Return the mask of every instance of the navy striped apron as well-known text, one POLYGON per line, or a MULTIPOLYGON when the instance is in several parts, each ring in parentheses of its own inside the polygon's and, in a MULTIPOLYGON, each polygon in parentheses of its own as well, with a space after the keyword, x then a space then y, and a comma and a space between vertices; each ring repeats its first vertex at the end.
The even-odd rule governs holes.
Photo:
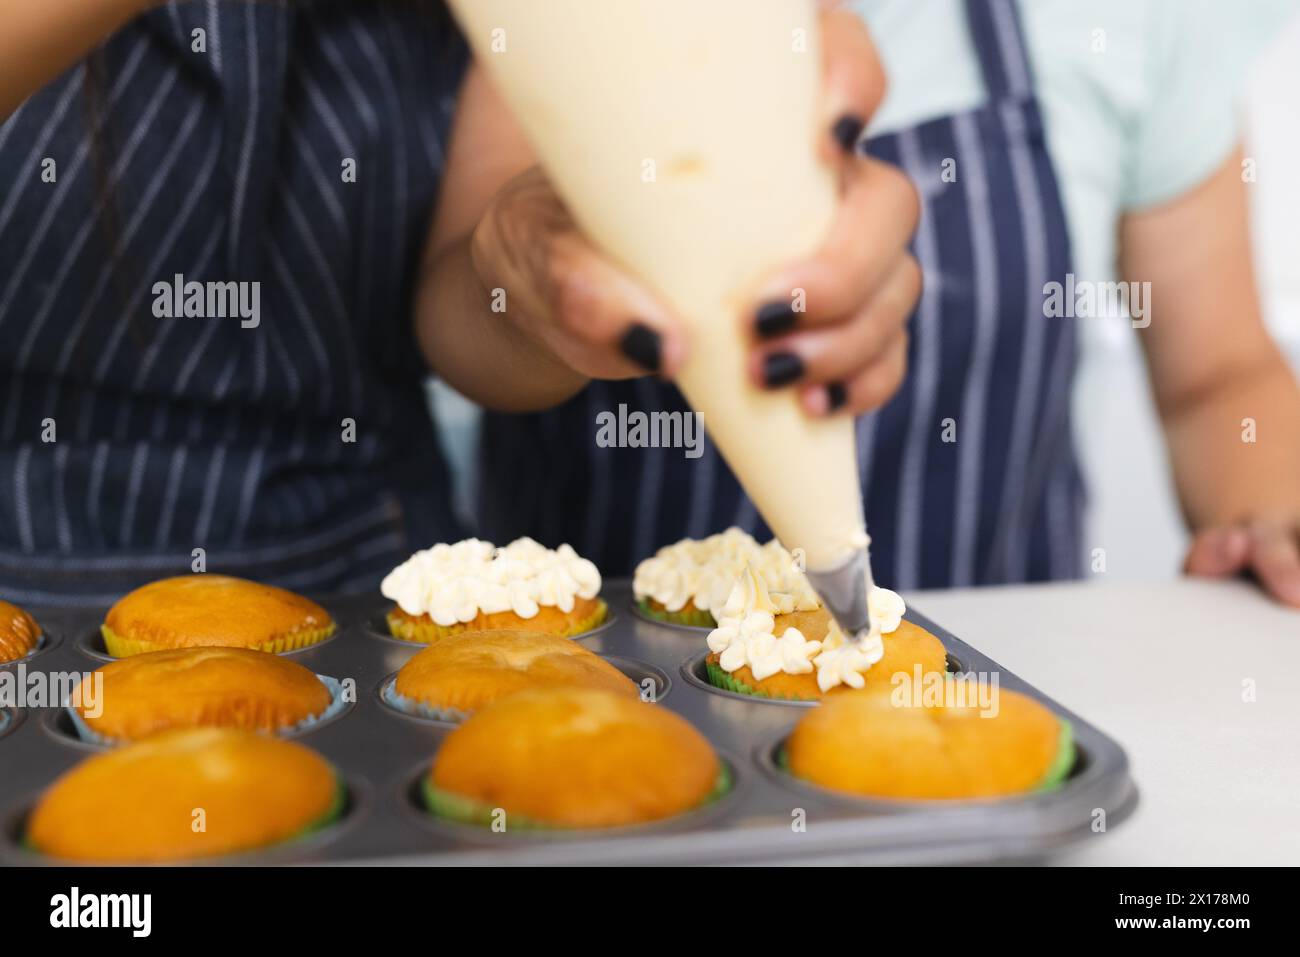
MULTIPOLYGON (((923 196, 923 213, 912 249, 925 271, 925 290, 910 323, 910 374, 890 404, 857 422, 861 480, 877 581, 901 589, 1057 579, 1079 575, 1084 491, 1072 444, 1069 399, 1077 352, 1073 319, 1044 318, 1044 283, 1063 280, 1071 267, 1067 223, 1048 151, 1015 2, 1011 0, 966 0, 967 19, 988 91, 987 106, 867 141, 866 151, 907 171, 923 196)), ((684 536, 699 537, 735 524, 765 538, 770 534, 712 445, 696 460, 677 449, 605 448, 595 445, 597 414, 618 409, 684 411, 687 407, 677 390, 652 379, 621 383, 595 383, 564 407, 537 416, 490 415, 484 422, 480 510, 487 535, 501 540, 526 532, 549 544, 568 540, 607 574, 626 573, 657 548, 684 536)))
POLYGON ((367 589, 414 547, 460 535, 450 509, 447 476, 427 410, 412 323, 413 284, 443 166, 443 146, 467 52, 441 5, 369 1, 284 4, 192 0, 152 10, 110 38, 101 51, 36 94, 0 128, 0 479, 0 597, 31 603, 104 603, 144 580, 189 571, 199 548, 208 568, 307 590, 367 589), (260 282, 260 322, 249 329, 236 317, 156 318, 154 283, 260 282))

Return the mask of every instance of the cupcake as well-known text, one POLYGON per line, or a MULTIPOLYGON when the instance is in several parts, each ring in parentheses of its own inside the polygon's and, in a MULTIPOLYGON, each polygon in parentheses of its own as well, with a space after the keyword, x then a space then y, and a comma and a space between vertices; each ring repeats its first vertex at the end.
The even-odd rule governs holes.
POLYGON ((600 828, 642 824, 665 819, 703 806, 727 787, 725 768, 706 739, 683 719, 667 709, 603 690, 555 688, 520 692, 500 700, 476 713, 445 738, 423 783, 426 805, 435 816, 487 826, 501 820, 509 828, 600 828))
POLYGON ((526 689, 559 688, 582 688, 601 689, 633 699, 639 699, 639 686, 603 659, 571 639, 526 631, 466 632, 444 638, 411 658, 396 676, 393 688, 398 703, 407 709, 439 718, 459 719, 507 695, 526 689))
POLYGON ((848 640, 825 609, 798 610, 788 595, 768 591, 762 578, 751 567, 744 572, 720 612, 719 625, 707 637, 706 673, 712 685, 734 692, 782 700, 818 700, 831 693, 889 683, 898 672, 946 672, 946 652, 941 642, 933 635, 902 617, 906 609, 900 596, 886 589, 873 588, 868 597, 872 620, 880 624, 880 633, 861 640, 848 640))
POLYGON ((41 636, 41 630, 32 616, 22 609, 5 601, 0 601, 0 664, 16 661, 27 656, 37 649, 41 636))
POLYGON ((774 539, 762 546, 745 531, 734 527, 702 540, 686 539, 662 548, 652 557, 641 562, 636 568, 633 583, 634 596, 640 610, 649 617, 671 623, 714 629, 736 579, 748 568, 752 568, 769 590, 790 596, 796 609, 814 610, 821 604, 795 558, 774 539))
POLYGON ((169 649, 218 646, 244 648, 280 654, 321 642, 334 633, 335 625, 329 614, 317 604, 286 590, 241 579, 205 573, 165 579, 143 586, 118 601, 109 612, 101 629, 108 652, 116 657, 169 649))
POLYGON ((903 703, 888 689, 878 688, 835 696, 811 711, 797 724, 785 745, 784 761, 790 774, 822 787, 860 796, 893 799, 948 799, 1004 797, 1055 788, 1064 780, 1075 762, 1071 726, 1033 699, 1012 691, 998 690, 996 709, 985 710, 960 691, 961 681, 948 676, 942 682, 944 692, 935 702, 903 703))
POLYGON ((149 652, 112 662, 94 672, 90 681, 102 681, 92 701, 80 700, 73 708, 79 720, 92 735, 116 741, 133 741, 168 729, 212 726, 274 732, 285 730, 322 715, 331 706, 332 693, 313 672, 297 663, 263 652, 237 648, 210 647, 149 652))
POLYGON ((102 862, 157 862, 201 858, 265 848, 301 837, 338 818, 343 806, 343 790, 334 768, 312 750, 288 741, 240 730, 207 728, 171 731, 89 758, 60 777, 40 799, 27 821, 26 844, 37 852, 63 859, 102 862))
POLYGON ((503 548, 473 538, 452 545, 440 544, 416 554, 392 571, 381 583, 381 594, 397 603, 386 618, 392 636, 413 642, 430 643, 465 631, 524 630, 562 636, 575 636, 599 626, 607 616, 607 605, 598 597, 602 580, 594 564, 580 556, 567 544, 551 550, 526 537, 503 548))

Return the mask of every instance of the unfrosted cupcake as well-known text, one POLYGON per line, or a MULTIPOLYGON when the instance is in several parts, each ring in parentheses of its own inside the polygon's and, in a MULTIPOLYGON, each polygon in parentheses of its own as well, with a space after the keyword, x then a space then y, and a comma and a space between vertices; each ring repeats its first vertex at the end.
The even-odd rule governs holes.
POLYGON ((223 727, 272 732, 285 731, 324 714, 333 702, 331 692, 311 670, 283 657, 246 649, 211 647, 141 653, 104 665, 92 674, 91 681, 102 682, 94 703, 81 699, 74 709, 90 734, 113 741, 134 741, 171 728, 223 727))
POLYGON ((424 644, 467 631, 522 630, 572 637, 597 627, 606 619, 607 606, 599 596, 602 578, 593 563, 581 557, 567 544, 551 550, 529 538, 521 538, 502 548, 473 538, 452 545, 441 544, 415 554, 383 579, 380 592, 397 604, 386 616, 392 636, 424 644))
POLYGON ((636 700, 641 696, 637 684, 605 660, 573 640, 540 633, 521 631, 468 632, 443 638, 410 659, 397 674, 393 686, 396 703, 431 717, 459 719, 505 697, 523 690, 566 687, 603 689, 636 700))
POLYGON ((893 799, 945 799, 996 798, 1052 789, 1065 780, 1074 764, 1075 750, 1070 724, 1033 699, 1012 691, 999 690, 995 711, 961 700, 958 679, 946 678, 944 693, 931 703, 900 700, 888 687, 857 691, 834 697, 802 718, 785 744, 784 761, 790 774, 829 789, 860 796, 893 799))
POLYGON ((888 684, 896 673, 946 672, 946 652, 940 640, 902 617, 906 609, 900 596, 886 589, 874 588, 868 596, 872 619, 880 624, 880 634, 863 641, 847 639, 824 607, 808 611, 796 609, 790 596, 768 591, 763 579, 752 569, 745 569, 720 613, 719 625, 707 637, 710 652, 704 663, 712 685, 738 693, 783 700, 817 700, 841 690, 888 684))
POLYGON ((60 777, 39 800, 28 821, 26 842, 34 851, 60 858, 93 862, 142 863, 202 858, 264 848, 301 837, 337 819, 344 805, 343 789, 335 769, 315 752, 295 743, 241 730, 207 728, 169 731, 87 759, 60 777))
POLYGON ((123 597, 110 610, 101 629, 108 653, 116 657, 169 649, 204 647, 235 647, 275 653, 294 651, 320 642, 332 635, 336 626, 329 614, 316 603, 287 590, 238 578, 206 573, 163 579, 144 586, 123 597))
POLYGON ((0 664, 16 661, 27 656, 37 649, 41 636, 41 630, 31 615, 21 608, 4 601, 0 601, 0 664))
POLYGON ((790 596, 796 608, 808 611, 819 607, 819 600, 795 558, 775 538, 762 546, 744 530, 734 527, 701 540, 686 539, 660 549, 654 556, 643 561, 636 567, 633 584, 634 597, 641 611, 652 618, 676 624, 713 628, 737 578, 748 568, 752 568, 770 590, 790 596))
POLYGON ((506 828, 599 828, 646 824, 700 808, 727 789, 727 771, 706 738, 684 719, 663 707, 604 690, 554 688, 515 693, 477 712, 445 738, 422 785, 427 808, 436 816, 470 824, 493 825, 503 813, 506 828))

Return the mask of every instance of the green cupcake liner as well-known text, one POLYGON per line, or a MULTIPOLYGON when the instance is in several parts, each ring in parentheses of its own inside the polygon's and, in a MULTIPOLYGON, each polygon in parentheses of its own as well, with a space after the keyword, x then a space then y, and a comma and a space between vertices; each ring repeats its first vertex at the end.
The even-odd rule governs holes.
POLYGON ((336 773, 336 782, 334 799, 324 815, 309 823, 299 832, 272 846, 277 846, 281 843, 288 844, 303 840, 330 826, 342 817, 348 803, 348 789, 345 781, 342 776, 336 773))
POLYGON ((768 692, 759 690, 734 678, 717 664, 706 662, 705 665, 708 678, 711 684, 718 688, 740 694, 768 700, 779 701, 801 702, 816 701, 821 699, 779 695, 774 695, 768 692))
MULTIPOLYGON (((432 816, 458 823, 490 828, 495 820, 497 808, 481 802, 434 787, 426 772, 421 779, 420 789, 425 808, 432 816)), ((508 827, 519 830, 565 832, 584 830, 544 822, 507 812, 508 827)), ((732 773, 725 761, 720 761, 718 776, 713 789, 695 810, 707 807, 728 793, 733 785, 732 773)), ((656 824, 661 821, 652 821, 640 826, 656 824)), ((603 830, 598 827, 589 830, 603 830)), ((662 821, 672 821, 671 817, 662 821)))
POLYGON ((660 610, 653 608, 648 600, 640 598, 637 602, 638 609, 649 618, 666 623, 686 626, 712 629, 717 627, 716 620, 710 612, 697 609, 689 612, 684 611, 672 612, 660 610))
POLYGON ((1033 791, 1040 793, 1056 790, 1067 778, 1075 765, 1077 757, 1077 750, 1074 740, 1072 725, 1069 721, 1061 718, 1057 752, 1045 776, 1033 791))

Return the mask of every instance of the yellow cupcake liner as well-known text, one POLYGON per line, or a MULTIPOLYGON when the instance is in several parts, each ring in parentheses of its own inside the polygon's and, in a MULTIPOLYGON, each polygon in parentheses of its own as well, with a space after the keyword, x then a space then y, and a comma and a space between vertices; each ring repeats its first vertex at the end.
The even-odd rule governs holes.
MULTIPOLYGON (((300 631, 252 646, 229 646, 242 647, 274 654, 279 654, 299 650, 321 642, 332 636, 336 630, 336 625, 331 622, 328 626, 300 631)), ((107 651, 112 657, 121 658, 143 653, 192 647, 200 647, 183 644, 169 644, 125 637, 117 634, 105 624, 100 627, 107 651)))
MULTIPOLYGON (((431 620, 403 618, 394 609, 385 616, 392 637, 415 643, 432 644, 439 640, 472 631, 481 630, 470 623, 458 623, 447 626, 438 625, 431 620)), ((546 633, 562 637, 577 637, 598 627, 605 622, 608 616, 608 604, 602 599, 598 599, 596 610, 589 616, 570 625, 562 631, 546 633)), ((528 631, 527 620, 523 619, 523 623, 518 630, 528 631)))

